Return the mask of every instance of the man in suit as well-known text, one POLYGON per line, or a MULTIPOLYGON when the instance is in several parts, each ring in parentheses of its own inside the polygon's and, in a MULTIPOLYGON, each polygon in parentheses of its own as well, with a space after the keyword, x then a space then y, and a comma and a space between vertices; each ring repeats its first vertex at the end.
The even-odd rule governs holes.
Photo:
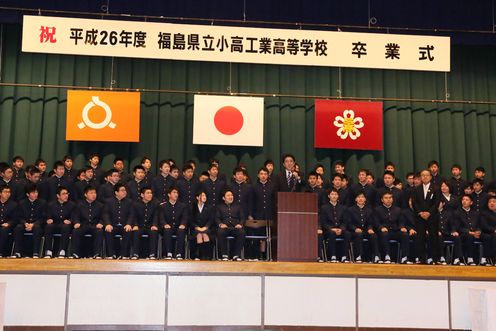
POLYGON ((282 159, 284 170, 277 175, 274 179, 275 189, 276 192, 299 192, 302 185, 302 181, 298 172, 294 170, 295 164, 295 157, 290 154, 285 154, 282 159))
POLYGON ((439 224, 438 211, 441 195, 439 188, 431 183, 432 176, 430 170, 423 170, 420 175, 421 179, 421 184, 414 189, 412 196, 412 201, 414 212, 417 217, 416 223, 415 223, 417 235, 416 245, 417 261, 430 264, 439 262, 440 252, 439 224), (432 252, 432 258, 427 259, 426 248, 426 241, 427 231, 429 234, 428 238, 429 242, 429 246, 432 252))

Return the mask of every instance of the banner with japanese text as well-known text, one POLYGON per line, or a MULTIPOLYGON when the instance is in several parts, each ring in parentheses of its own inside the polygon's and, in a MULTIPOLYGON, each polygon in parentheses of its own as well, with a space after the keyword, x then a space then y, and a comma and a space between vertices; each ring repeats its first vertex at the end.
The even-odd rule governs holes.
POLYGON ((450 72, 450 37, 370 33, 342 32, 295 29, 279 29, 180 24, 113 20, 70 18, 25 15, 23 21, 22 52, 142 58, 268 64, 322 66, 368 68, 417 70, 450 72))

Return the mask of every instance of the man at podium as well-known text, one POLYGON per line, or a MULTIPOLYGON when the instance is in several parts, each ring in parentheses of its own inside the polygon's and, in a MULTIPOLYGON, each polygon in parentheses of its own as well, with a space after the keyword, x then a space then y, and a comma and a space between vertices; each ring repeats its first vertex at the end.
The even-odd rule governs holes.
POLYGON ((302 181, 299 173, 295 169, 295 157, 290 154, 285 154, 282 159, 284 170, 279 173, 274 180, 275 188, 275 192, 300 192, 302 185, 302 181))

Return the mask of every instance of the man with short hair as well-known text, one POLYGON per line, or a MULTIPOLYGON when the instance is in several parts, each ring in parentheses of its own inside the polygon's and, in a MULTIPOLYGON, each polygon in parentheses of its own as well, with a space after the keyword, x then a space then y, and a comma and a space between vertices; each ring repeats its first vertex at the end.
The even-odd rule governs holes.
MULTIPOLYGON (((474 242, 476 239, 480 239, 481 233, 479 226, 479 216, 477 211, 472 207, 473 203, 472 197, 469 195, 463 195, 461 201, 461 207, 453 213, 453 218, 452 235, 456 235, 460 236, 467 256, 467 264, 471 266, 476 265, 474 258, 474 242)), ((485 258, 481 256, 481 264, 485 264, 486 262, 485 258)))
POLYGON ((219 247, 221 258, 221 260, 226 261, 229 259, 229 253, 227 249, 227 236, 231 235, 235 237, 235 242, 233 250, 233 261, 241 261, 241 252, 245 239, 245 233, 244 226, 246 219, 243 213, 243 209, 239 204, 235 202, 233 193, 230 189, 226 189, 223 195, 223 202, 217 206, 216 220, 217 228, 217 240, 219 247))
POLYGON ((192 206, 196 200, 195 195, 198 190, 200 186, 199 182, 194 176, 194 167, 188 163, 183 166, 182 171, 182 175, 179 179, 176 184, 179 192, 179 200, 188 206, 192 206))
MULTIPOLYGON (((18 202, 26 198, 26 186, 30 184, 38 185, 40 178, 40 171, 34 165, 28 165, 25 170, 25 176, 17 181, 17 186, 16 191, 17 195, 16 199, 18 202)), ((37 189, 38 194, 40 194, 44 187, 38 186, 37 189)))
POLYGON ((168 200, 164 203, 160 204, 161 217, 160 224, 163 236, 163 251, 166 259, 170 260, 174 257, 179 260, 183 260, 185 252, 184 248, 189 214, 188 213, 188 206, 178 201, 179 196, 178 189, 174 186, 168 189, 168 200), (175 242, 173 236, 175 235, 176 237, 175 242))
POLYGON ((58 187, 62 186, 66 188, 68 192, 72 192, 72 183, 69 178, 64 176, 65 171, 65 167, 63 161, 56 161, 53 167, 54 175, 45 180, 42 184, 43 190, 43 195, 40 196, 43 198, 49 203, 57 200, 57 193, 58 187))
POLYGON ((46 161, 40 158, 39 158, 35 161, 34 165, 40 172, 40 182, 42 182, 48 178, 48 175, 46 171, 47 167, 46 161))
POLYGON ((115 252, 115 235, 122 235, 122 240, 119 258, 129 259, 130 255, 130 243, 132 231, 132 227, 134 220, 134 210, 132 201, 127 198, 127 191, 125 185, 122 183, 116 183, 114 186, 114 196, 107 199, 104 206, 103 219, 105 226, 105 237, 107 245, 107 258, 112 259, 118 258, 115 252))
POLYGON ((215 208, 222 200, 222 194, 226 187, 226 183, 218 178, 218 167, 214 164, 210 164, 208 170, 209 177, 202 183, 202 190, 206 193, 207 197, 207 204, 211 205, 215 208))
POLYGON ((359 193, 364 193, 366 200, 367 205, 374 206, 376 202, 376 196, 377 192, 374 186, 368 183, 367 178, 368 172, 365 168, 358 171, 358 183, 351 185, 351 192, 350 201, 355 201, 355 200, 359 193))
POLYGON ((73 201, 69 201, 69 190, 64 186, 58 186, 56 193, 57 200, 48 203, 47 214, 47 219, 45 229, 45 258, 51 258, 53 254, 54 241, 53 238, 54 233, 59 233, 61 236, 58 258, 65 258, 68 246, 69 237, 71 232, 73 223, 77 212, 76 205, 73 201))
MULTIPOLYGON (((401 213, 401 208, 394 204, 394 197, 393 193, 387 190, 382 190, 381 204, 376 207, 374 213, 375 221, 380 243, 384 256, 384 263, 391 263, 390 245, 390 240, 394 240, 398 242, 400 246, 401 261, 402 265, 408 263, 409 247, 409 237, 407 228, 403 225, 400 217, 401 213)), ((386 188, 391 178, 384 177, 386 188)))
POLYGON ((159 173, 152 181, 152 189, 154 196, 160 203, 165 203, 168 199, 168 192, 171 187, 175 186, 176 180, 170 175, 170 171, 171 167, 167 160, 161 160, 159 163, 159 173))
POLYGON ((134 202, 134 209, 135 221, 133 225, 133 252, 132 259, 138 259, 140 251, 140 241, 144 234, 148 236, 149 245, 148 256, 151 259, 156 259, 157 244, 159 220, 159 203, 153 197, 153 193, 151 187, 142 187, 140 194, 140 199, 134 202))
POLYGON ((145 172, 144 182, 145 186, 151 187, 154 176, 152 170, 151 172, 152 164, 151 160, 150 158, 145 156, 146 157, 143 157, 140 164, 144 168, 145 172))
POLYGON ((77 258, 81 257, 81 247, 82 237, 87 234, 91 234, 93 243, 91 256, 96 259, 100 259, 103 243, 103 233, 104 229, 103 214, 104 205, 97 200, 97 191, 95 187, 91 186, 86 186, 84 189, 84 198, 78 202, 76 216, 74 220, 74 228, 72 236, 72 240, 73 252, 72 257, 77 258))
POLYGON ((78 173, 77 180, 74 185, 73 194, 74 201, 81 201, 85 199, 84 193, 86 188, 91 185, 96 189, 96 186, 92 185, 97 183, 94 179, 94 174, 93 170, 90 166, 86 166, 77 172, 78 173))
POLYGON ((124 161, 122 158, 118 157, 117 156, 114 160, 113 164, 113 168, 117 170, 119 174, 120 180, 121 183, 126 184, 131 178, 129 174, 125 171, 125 166, 124 161))
POLYGON ((6 250, 8 235, 13 232, 18 219, 17 210, 17 203, 11 199, 11 189, 6 185, 0 185, 0 258, 3 257, 6 250))
POLYGON ((396 206, 401 208, 402 204, 402 191, 394 186, 395 180, 395 176, 393 172, 386 170, 383 176, 383 186, 377 189, 377 199, 376 206, 380 206, 383 205, 382 197, 383 198, 385 192, 391 193, 393 197, 393 204, 396 206))
POLYGON ((460 165, 458 164, 454 164, 451 168, 451 172, 452 176, 448 183, 449 183, 450 188, 450 192, 456 196, 460 197, 464 194, 463 189, 467 184, 468 182, 464 179, 462 177, 462 169, 460 165))
POLYGON ((488 196, 486 192, 484 192, 484 182, 481 178, 477 178, 472 181, 473 192, 471 195, 474 209, 479 213, 483 208, 484 210, 487 206, 487 202, 488 196))
POLYGON ((443 179, 440 175, 439 172, 439 163, 435 160, 431 160, 428 164, 428 170, 430 171, 431 175, 431 183, 434 185, 439 187, 440 186, 443 179))
POLYGON ((43 233, 43 228, 46 223, 46 202, 42 199, 38 198, 39 194, 36 184, 31 183, 26 186, 25 191, 26 198, 20 201, 18 207, 19 219, 19 223, 14 230, 15 245, 13 257, 20 258, 23 250, 23 240, 25 231, 33 233, 33 258, 39 258, 41 240, 43 233))
POLYGON ((113 168, 109 170, 108 170, 105 175, 105 183, 99 186, 98 191, 98 195, 97 195, 100 202, 104 203, 109 199, 115 196, 114 189, 115 185, 120 182, 119 171, 113 168))
MULTIPOLYGON (((328 254, 329 262, 334 263, 338 262, 336 246, 336 239, 341 238, 344 240, 343 253, 339 259, 342 262, 349 262, 347 257, 351 236, 350 232, 347 229, 345 218, 347 207, 338 203, 339 194, 336 188, 330 189, 328 194, 329 202, 322 205, 319 217, 319 227, 323 232, 323 237, 327 238, 328 242, 328 254)), ((320 244, 320 250, 323 250, 323 241, 320 244)), ((323 240, 322 236, 318 239, 323 240)))
POLYGON ((417 217, 415 224, 415 229, 417 233, 416 248, 417 262, 431 264, 439 262, 440 254, 439 222, 438 213, 438 209, 441 199, 441 193, 438 187, 431 183, 432 176, 430 170, 423 170, 420 174, 422 184, 416 187, 412 195, 412 201, 413 209, 417 217), (432 258, 427 259, 426 246, 426 237, 428 238, 430 247, 432 254, 432 258))
POLYGON ((14 180, 13 179, 14 172, 13 172, 12 168, 9 164, 5 162, 1 162, 0 165, 0 186, 4 185, 9 187, 10 189, 10 198, 13 202, 17 200, 17 192, 18 186, 14 180))
POLYGON ((100 158, 98 154, 94 153, 92 153, 91 155, 90 153, 88 160, 88 164, 93 170, 93 176, 94 180, 99 184, 94 186, 97 187, 103 183, 106 176, 106 172, 103 170, 99 164, 100 162, 100 158))
POLYGON ((23 169, 24 161, 24 159, 20 156, 18 155, 13 158, 12 162, 13 178, 14 182, 17 182, 24 178, 25 178, 25 173, 23 169))
POLYGON ((65 155, 62 161, 63 161, 65 169, 64 174, 64 176, 68 178, 71 183, 75 181, 76 181, 76 177, 77 175, 75 170, 73 167, 73 160, 72 156, 68 155, 65 155))
POLYGON ((137 201, 141 199, 141 192, 142 188, 146 187, 145 176, 146 176, 146 172, 143 166, 139 165, 136 165, 133 169, 133 179, 132 179, 127 182, 128 196, 132 201, 137 201))
POLYGON ((301 191, 302 181, 299 174, 295 169, 295 157, 291 154, 284 154, 282 160, 284 170, 277 175, 274 179, 274 183, 276 192, 297 192, 301 191))

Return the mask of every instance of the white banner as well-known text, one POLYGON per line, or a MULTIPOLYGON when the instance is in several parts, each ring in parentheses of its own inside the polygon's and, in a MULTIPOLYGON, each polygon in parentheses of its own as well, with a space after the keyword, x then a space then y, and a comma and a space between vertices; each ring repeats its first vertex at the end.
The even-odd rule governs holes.
POLYGON ((323 66, 436 71, 450 72, 450 37, 324 31, 233 27, 204 25, 195 25, 109 20, 52 17, 42 16, 24 16, 23 25, 22 51, 26 52, 162 59, 271 64, 323 66))

